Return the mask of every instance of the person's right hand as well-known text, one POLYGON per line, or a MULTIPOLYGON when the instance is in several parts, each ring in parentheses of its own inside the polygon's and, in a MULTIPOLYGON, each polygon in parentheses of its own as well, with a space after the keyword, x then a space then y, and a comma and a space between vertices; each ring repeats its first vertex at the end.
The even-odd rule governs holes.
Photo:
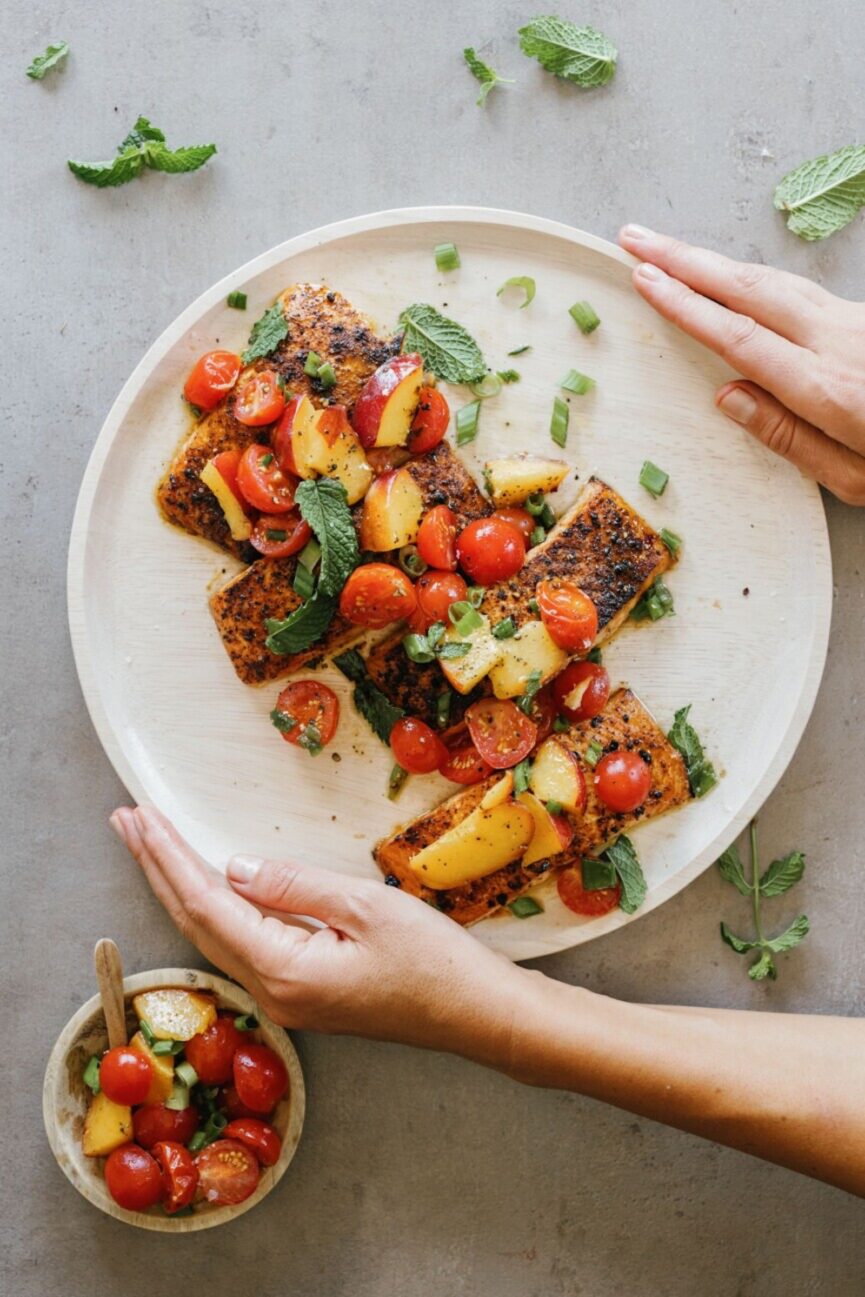
POLYGON ((634 287, 660 314, 712 349, 749 381, 725 383, 715 400, 723 412, 848 504, 865 505, 865 305, 838 298, 806 279, 762 265, 741 263, 633 224, 620 231, 620 244, 643 262, 634 272, 634 287))

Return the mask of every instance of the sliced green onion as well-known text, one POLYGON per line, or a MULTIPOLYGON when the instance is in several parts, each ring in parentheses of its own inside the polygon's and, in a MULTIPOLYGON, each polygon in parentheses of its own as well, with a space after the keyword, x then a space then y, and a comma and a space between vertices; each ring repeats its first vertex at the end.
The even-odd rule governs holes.
POLYGON ((446 729, 449 723, 452 697, 451 689, 447 689, 438 695, 436 706, 436 716, 437 724, 440 729, 446 729))
POLYGON ((394 764, 389 774, 387 790, 387 795, 390 800, 395 800, 405 783, 408 777, 408 771, 398 764, 394 764))
POLYGON ((438 651, 437 656, 443 660, 447 660, 459 658, 464 656, 470 652, 472 646, 470 641, 465 641, 459 642, 453 641, 444 644, 438 651))
POLYGON ((659 533, 660 538, 671 554, 676 555, 682 546, 682 538, 675 533, 663 527, 659 533))
POLYGON ((521 919, 532 917, 543 912, 543 907, 533 898, 529 896, 523 896, 515 899, 509 903, 507 907, 514 916, 521 919))
POLYGON ((555 514, 545 499, 539 518, 540 523, 546 530, 550 530, 555 524, 557 520, 555 514))
POLYGON ((508 356, 519 356, 531 350, 531 344, 525 344, 508 352, 508 356))
POLYGON ((457 246, 452 242, 446 242, 435 246, 434 253, 437 270, 445 272, 460 268, 461 262, 457 246))
POLYGON ((266 539, 277 543, 286 541, 287 533, 285 529, 277 528, 272 529, 266 529, 265 533, 266 539))
POLYGON ((189 1087, 180 1082, 175 1081, 171 1092, 168 1097, 164 1102, 166 1108, 173 1110, 186 1110, 190 1105, 189 1087))
POLYGON ((315 587, 315 579, 311 570, 298 561, 293 578, 293 589, 303 601, 308 600, 313 594, 315 587))
POLYGON ((540 492, 536 492, 525 499, 524 506, 533 517, 539 517, 543 511, 546 503, 544 495, 540 492))
POLYGON ((527 610, 535 614, 539 614, 539 605, 536 598, 532 597, 527 601, 527 610))
POLYGON ((498 376, 502 383, 509 384, 515 383, 520 381, 520 373, 516 370, 511 368, 506 370, 497 371, 498 376))
POLYGON ((533 547, 543 542, 546 537, 546 531, 542 526, 538 526, 533 529, 530 538, 530 546, 533 547))
POLYGON ((589 302, 581 300, 569 308, 569 313, 583 334, 589 335, 600 325, 601 320, 589 302))
POLYGON ((418 634, 409 634, 402 639, 403 647, 406 654, 411 661, 420 664, 430 663, 434 660, 435 654, 426 636, 418 634))
POLYGON ((193 1066, 188 1061, 184 1061, 177 1064, 175 1068, 175 1076, 178 1081, 190 1088, 198 1082, 198 1075, 193 1066))
POLYGON ((479 416, 482 401, 478 399, 457 410, 455 418, 456 434, 456 441, 458 446, 466 445, 477 437, 479 416))
POLYGON ((321 556, 321 546, 317 540, 310 539, 298 556, 297 562, 310 570, 314 568, 319 561, 321 556))
POLYGON ((156 1039, 155 1035, 149 1023, 145 1020, 139 1020, 139 1029, 149 1047, 152 1047, 156 1039))
POLYGON ((320 730, 316 724, 310 721, 305 726, 297 741, 297 745, 304 749, 312 756, 316 756, 322 751, 323 747, 320 730))
POLYGON ((399 565, 406 574, 413 577, 417 577, 423 574, 428 568, 428 564, 421 558, 417 546, 413 544, 403 546, 399 551, 398 558, 399 565))
POLYGON ((260 457, 259 461, 259 465, 263 468, 269 467, 274 459, 273 453, 269 452, 260 457))
POLYGON ((560 387, 578 396, 583 396, 596 387, 595 380, 575 369, 570 369, 566 375, 559 382, 560 387))
POLYGON ((502 379, 497 373, 489 372, 479 381, 469 384, 470 390, 478 397, 483 400, 497 396, 500 392, 502 387, 502 379))
POLYGON ((431 649, 435 650, 441 644, 447 628, 444 622, 440 621, 432 624, 426 634, 426 638, 431 649))
POLYGON ((197 1129, 187 1144, 187 1148, 190 1153, 194 1153, 199 1151, 205 1146, 207 1141, 205 1133, 203 1129, 197 1129))
POLYGON ((531 714, 535 697, 541 686, 541 678, 542 674, 539 669, 534 669, 527 674, 523 694, 516 701, 516 705, 527 715, 531 714))
POLYGON ((592 740, 589 744, 584 755, 585 763, 591 768, 595 767, 603 754, 603 746, 596 740, 592 740))
POLYGON ((562 716, 557 716, 553 723, 553 731, 557 733, 567 733, 570 727, 568 720, 562 716))
POLYGON ((581 876, 583 888, 588 891, 597 890, 616 886, 617 878, 615 867, 612 863, 606 860, 591 858, 584 858, 581 863, 581 876))
POLYGON ((660 497, 663 493, 669 480, 669 474, 647 459, 643 464, 639 477, 639 483, 656 498, 660 497))
POLYGON ((247 1031, 252 1030, 258 1027, 258 1020, 253 1014, 243 1014, 235 1017, 234 1025, 238 1031, 247 1031))
POLYGON ((472 607, 476 609, 480 607, 486 592, 486 587, 480 586, 472 586, 467 589, 467 598, 472 607))
POLYGON ((493 636, 498 639, 505 639, 513 637, 516 631, 516 626, 512 617, 509 616, 493 627, 492 632, 493 636))
POLYGON ((646 620, 656 621, 675 614, 673 597, 669 589, 660 577, 658 578, 637 603, 630 613, 630 618, 637 621, 646 620))
POLYGON ((517 795, 528 790, 530 773, 532 763, 527 757, 512 769, 514 793, 517 795))
POLYGON ((593 646, 586 656, 586 660, 599 665, 602 661, 602 650, 600 646, 593 646))
POLYGON ((448 613, 449 620, 456 630, 459 636, 464 639, 483 626, 483 620, 480 614, 466 599, 462 601, 456 601, 449 606, 448 613))
POLYGON ((152 1046, 150 1046, 152 1052, 155 1056, 176 1055, 182 1052, 185 1045, 185 1041, 167 1040, 155 1040, 152 1046))
POLYGON ((198 406, 186 400, 186 398, 182 397, 190 412, 196 419, 200 419, 203 414, 203 410, 198 406))
POLYGON ((525 299, 521 304, 520 309, 527 307, 535 297, 536 289, 536 282, 531 276, 514 276, 507 279, 496 292, 499 297, 508 287, 516 287, 522 289, 525 293, 525 299))
POLYGON ((304 373, 311 377, 317 377, 322 364, 322 359, 317 352, 311 350, 308 354, 303 369, 304 373))
POLYGON ((284 375, 280 374, 277 374, 277 384, 286 402, 289 402, 292 398, 292 394, 287 385, 287 382, 284 375))
POLYGON ((566 402, 557 396, 554 398, 553 409, 550 426, 550 435, 555 444, 562 448, 566 447, 569 418, 569 408, 566 402))
POLYGON ((85 1085, 95 1094, 99 1093, 100 1087, 99 1073, 100 1067, 100 1060, 98 1056, 94 1055, 90 1058, 83 1072, 82 1078, 85 1085))
POLYGON ((227 306, 234 309, 241 310, 246 310, 247 306, 247 294, 240 291, 233 291, 228 294, 227 301, 227 306))
POLYGON ((326 362, 319 367, 316 377, 324 390, 328 390, 336 384, 337 378, 333 366, 330 362, 326 362))
POLYGON ((551 815, 560 815, 563 811, 563 806, 561 802, 555 799, 550 799, 546 801, 545 805, 547 812, 551 815))
POLYGON ((288 733, 296 727, 297 721, 287 713, 276 708, 270 712, 270 719, 272 724, 283 734, 288 733))

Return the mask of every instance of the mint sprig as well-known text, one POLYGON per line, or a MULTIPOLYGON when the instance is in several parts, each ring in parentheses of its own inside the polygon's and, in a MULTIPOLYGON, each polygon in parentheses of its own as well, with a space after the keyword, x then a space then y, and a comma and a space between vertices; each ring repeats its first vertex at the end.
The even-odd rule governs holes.
POLYGON ((48 72, 55 68, 68 56, 69 46, 67 42, 61 41, 47 47, 44 53, 36 56, 26 70, 26 75, 30 78, 36 80, 42 80, 48 72))
POLYGON ((763 930, 761 903, 763 899, 784 894, 801 879, 805 868, 805 855, 798 849, 781 858, 772 861, 763 874, 759 875, 756 827, 755 819, 750 826, 751 878, 747 878, 737 847, 733 845, 725 851, 716 863, 723 878, 737 889, 742 895, 751 897, 756 935, 754 939, 740 937, 734 934, 724 922, 720 922, 720 934, 725 943, 737 953, 744 955, 757 950, 760 956, 747 969, 751 980, 777 979, 777 970, 772 955, 793 949, 802 941, 809 931, 809 922, 806 915, 801 915, 785 930, 774 938, 767 938, 763 930))
POLYGON ((717 776, 713 765, 705 755, 701 740, 688 719, 691 708, 690 704, 675 713, 673 725, 667 737, 669 741, 681 755, 685 763, 691 794, 697 798, 701 798, 717 784, 717 776))
POLYGON ((367 721, 374 732, 384 744, 389 744, 393 727, 405 714, 404 710, 390 701, 369 676, 365 663, 358 650, 349 650, 333 659, 333 664, 354 684, 353 697, 356 708, 367 721))
POLYGON ((173 151, 167 147, 164 133, 142 115, 118 147, 118 156, 108 161, 93 163, 68 160, 68 168, 81 180, 100 188, 115 187, 127 183, 141 175, 145 168, 175 174, 195 171, 205 164, 217 151, 215 144, 182 147, 173 151))
POLYGON ((477 343, 463 326, 444 316, 429 304, 418 303, 405 308, 399 318, 404 330, 403 351, 420 353, 426 366, 442 380, 454 383, 471 383, 482 379, 489 368, 477 343))
POLYGON ((289 329, 281 302, 277 301, 256 321, 251 330, 248 345, 241 358, 244 365, 249 364, 252 360, 270 355, 288 335, 289 329))
POLYGON ((603 34, 589 26, 580 27, 569 21, 553 16, 542 16, 533 19, 525 26, 519 29, 520 45, 526 55, 536 58, 546 70, 584 88, 593 88, 609 82, 616 73, 617 50, 603 34))
POLYGON ((774 191, 774 207, 787 214, 787 227, 801 238, 811 242, 828 237, 850 223, 865 204, 865 145, 852 145, 804 163, 783 177, 774 191))
POLYGON ((501 77, 496 71, 478 57, 473 47, 468 47, 463 50, 464 60, 475 78, 481 83, 481 89, 476 101, 477 105, 482 106, 490 92, 496 85, 513 83, 513 79, 501 77))

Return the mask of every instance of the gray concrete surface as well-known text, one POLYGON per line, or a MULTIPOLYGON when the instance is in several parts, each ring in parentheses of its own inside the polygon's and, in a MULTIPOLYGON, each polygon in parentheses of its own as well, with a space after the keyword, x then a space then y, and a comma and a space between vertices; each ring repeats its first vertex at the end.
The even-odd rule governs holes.
MULTIPOLYGON (((7 527, 3 581, 3 1127, 0 1275, 14 1297, 182 1292, 343 1297, 618 1295, 732 1297, 861 1293, 865 1274, 861 1204, 835 1190, 570 1095, 532 1092, 459 1061, 369 1043, 304 1036, 299 1042, 309 1082, 309 1119, 298 1157, 280 1192, 242 1222, 205 1237, 143 1237, 99 1215, 69 1188, 43 1140, 39 1097, 46 1054, 64 1021, 91 991, 90 951, 97 935, 114 934, 131 969, 195 961, 104 824, 123 793, 99 746, 80 698, 66 632, 63 560, 75 495, 93 440, 118 389, 146 347, 187 303, 220 275, 284 238, 330 220, 388 206, 459 201, 535 211, 610 236, 628 218, 809 274, 847 296, 865 296, 865 226, 862 219, 824 245, 806 246, 787 234, 770 201, 774 181, 795 163, 862 136, 861 83, 865 20, 857 0, 695 3, 691 0, 569 0, 560 12, 599 25, 620 45, 621 67, 613 85, 587 96, 552 81, 519 53, 514 32, 534 7, 496 0, 432 3, 151 0, 144 5, 5 0, 0 61, 2 104, 4 387, 2 478, 7 527), (76 183, 64 159, 106 157, 139 113, 149 114, 177 142, 217 141, 220 155, 195 178, 159 177, 106 193, 76 183), (459 51, 470 42, 519 83, 478 109, 459 51), (31 55, 59 36, 74 49, 62 74, 38 85, 22 75, 31 55)), ((862 867, 865 518, 829 501, 836 584, 835 620, 826 677, 802 746, 762 815, 766 848, 805 848, 810 867, 798 894, 814 933, 782 966, 778 984, 753 986, 717 936, 718 917, 741 915, 741 901, 712 871, 663 908, 614 936, 545 962, 546 972, 615 995, 639 999, 850 1014, 864 1012, 862 867)))

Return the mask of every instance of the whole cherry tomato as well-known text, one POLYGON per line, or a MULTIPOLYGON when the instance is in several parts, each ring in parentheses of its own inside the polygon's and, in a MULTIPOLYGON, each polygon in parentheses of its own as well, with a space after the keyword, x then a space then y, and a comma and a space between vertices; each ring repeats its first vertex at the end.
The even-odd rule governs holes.
POLYGON ((185 1144, 191 1139, 198 1125, 198 1110, 191 1104, 185 1109, 168 1109, 163 1102, 144 1104, 133 1112, 133 1130, 135 1142, 145 1149, 150 1149, 157 1143, 167 1141, 185 1144))
POLYGON ((593 602, 574 581, 564 579, 555 581, 544 579, 539 582, 535 594, 542 620, 550 636, 559 647, 569 653, 585 653, 590 649, 598 630, 597 610, 593 602))
POLYGON ((330 687, 318 681, 307 679, 292 682, 279 693, 275 711, 285 720, 278 727, 284 740, 292 744, 317 751, 326 746, 334 736, 339 720, 339 699, 330 687))
POLYGON ((233 405, 233 414, 238 421, 248 426, 262 426, 275 422, 281 415, 286 405, 285 396, 279 383, 277 374, 273 370, 265 369, 256 372, 246 379, 236 392, 233 405))
POLYGON ((356 625, 377 629, 408 617, 415 611, 417 601, 414 587, 406 574, 392 565, 380 562, 372 562, 357 567, 350 575, 340 595, 339 608, 341 615, 356 625))
POLYGON ((644 802, 651 788, 652 781, 650 767, 636 751, 613 751, 602 757, 595 768, 594 781, 596 792, 601 801, 612 810, 621 813, 633 811, 644 802))
POLYGON ((285 475, 281 469, 272 450, 264 444, 257 443, 248 447, 241 457, 237 471, 237 486, 248 503, 261 512, 272 514, 285 513, 293 507, 297 479, 285 475))
POLYGON ((415 582, 416 609, 408 620, 410 630, 424 635, 435 622, 448 623, 448 611, 452 603, 464 600, 467 594, 466 582, 458 573, 428 570, 415 582))
POLYGON ((223 1085, 232 1079, 232 1063, 235 1051, 247 1042, 248 1037, 235 1026, 233 1016, 221 1013, 215 1022, 203 1031, 191 1037, 185 1044, 185 1055, 201 1082, 207 1085, 223 1085))
POLYGON ((131 1105, 142 1103, 149 1092, 153 1076, 153 1067, 149 1058, 141 1052, 129 1046, 119 1046, 107 1051, 100 1062, 99 1083, 107 1098, 118 1104, 131 1105))
POLYGON ((299 509, 293 508, 286 513, 273 515, 261 514, 254 525, 249 541, 262 555, 272 558, 281 558, 290 556, 302 550, 311 538, 312 531, 308 523, 302 518, 299 509))
POLYGON ((517 506, 508 506, 495 509, 491 516, 499 519, 517 528, 522 536, 527 551, 531 544, 531 538, 537 524, 535 519, 528 510, 517 506))
POLYGON ((281 1058, 267 1046, 252 1043, 244 1045, 235 1052, 233 1063, 234 1084, 241 1102, 254 1112, 262 1114, 270 1112, 286 1092, 288 1084, 287 1071, 281 1058))
POLYGON ((160 1168, 150 1153, 132 1143, 114 1149, 108 1156, 104 1170, 106 1185, 111 1196, 121 1207, 131 1211, 143 1211, 159 1202, 164 1195, 164 1185, 160 1168))
POLYGON ((576 914, 587 916, 597 916, 608 913, 618 906, 621 893, 621 884, 617 882, 615 887, 587 890, 583 887, 581 870, 579 864, 562 868, 557 874, 557 888, 560 898, 565 905, 576 914))
POLYGON ((199 1178, 198 1170, 189 1151, 178 1142, 163 1141, 153 1145, 152 1154, 161 1168, 165 1194, 164 1207, 166 1213, 172 1214, 189 1205, 194 1198, 199 1178))
POLYGON ((448 426, 450 415, 448 404, 444 396, 436 387, 422 387, 419 392, 419 403, 411 427, 406 447, 414 454, 418 455, 430 451, 443 440, 448 426))
POLYGON ((602 711, 610 695, 610 680, 607 671, 599 664, 582 661, 570 663, 555 679, 552 686, 553 694, 558 711, 571 721, 578 721, 592 718, 602 711))
POLYGON ((241 1118, 252 1117, 259 1118, 261 1114, 256 1113, 240 1101, 236 1088, 233 1084, 229 1084, 222 1090, 222 1106, 227 1117, 231 1121, 241 1118))
POLYGON ((420 525, 417 540, 417 546, 420 556, 429 567, 440 570, 455 571, 457 566, 456 549, 457 523, 456 516, 448 506, 442 504, 434 507, 426 513, 420 525))
POLYGON ((429 725, 416 717, 403 717, 395 723, 391 732, 390 743, 395 760, 408 772, 421 774, 436 771, 447 756, 447 752, 441 740, 429 725))
POLYGON ((521 569, 525 560, 525 544, 521 533, 515 526, 496 517, 492 516, 469 523, 457 537, 457 555, 460 566, 474 583, 485 586, 509 579, 521 569))
POLYGON ((275 1165, 279 1158, 282 1142, 277 1132, 271 1125, 257 1118, 241 1118, 229 1122, 222 1132, 224 1138, 237 1140, 253 1152, 262 1166, 269 1167, 275 1165))
POLYGON ((235 385, 241 369, 241 361, 237 355, 223 350, 215 350, 201 356, 191 371, 184 387, 184 396, 189 403, 204 411, 212 410, 235 385))
POLYGON ((219 1139, 202 1149, 195 1159, 201 1193, 205 1200, 216 1205, 235 1205, 245 1200, 255 1191, 260 1179, 259 1163, 251 1151, 241 1142, 231 1139, 219 1139))

